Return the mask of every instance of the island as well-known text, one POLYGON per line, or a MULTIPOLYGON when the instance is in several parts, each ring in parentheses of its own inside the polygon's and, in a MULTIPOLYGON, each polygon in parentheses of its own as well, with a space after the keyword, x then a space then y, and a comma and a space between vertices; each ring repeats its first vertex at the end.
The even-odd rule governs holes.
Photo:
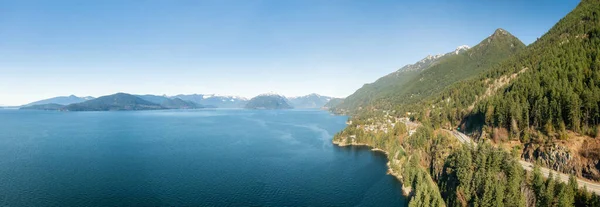
POLYGON ((62 109, 69 111, 112 111, 135 110, 148 110, 167 109, 167 107, 162 106, 159 104, 148 101, 134 95, 123 93, 118 93, 116 94, 100 97, 91 100, 79 103, 68 105, 62 109))
POLYGON ((244 108, 249 109, 291 109, 293 108, 289 103, 287 99, 283 96, 275 94, 262 94, 250 99, 244 108))

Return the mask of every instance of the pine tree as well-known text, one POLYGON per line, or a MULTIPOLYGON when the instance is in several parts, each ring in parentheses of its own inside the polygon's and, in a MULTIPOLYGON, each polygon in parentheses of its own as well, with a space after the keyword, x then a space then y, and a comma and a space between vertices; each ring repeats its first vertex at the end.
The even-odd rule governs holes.
POLYGON ((558 186, 557 205, 560 207, 573 207, 575 202, 574 201, 574 197, 575 197, 573 189, 569 186, 561 183, 561 184, 556 185, 558 186))
POLYGON ((545 206, 549 206, 553 205, 555 196, 555 186, 556 182, 554 179, 553 174, 554 173, 550 172, 548 177, 546 180, 545 190, 544 197, 542 205, 545 206))
POLYGON ((533 185, 533 189, 535 193, 537 202, 536 201, 537 206, 544 206, 545 202, 545 198, 543 195, 545 191, 544 180, 542 173, 538 164, 535 164, 534 167, 532 185, 533 185))

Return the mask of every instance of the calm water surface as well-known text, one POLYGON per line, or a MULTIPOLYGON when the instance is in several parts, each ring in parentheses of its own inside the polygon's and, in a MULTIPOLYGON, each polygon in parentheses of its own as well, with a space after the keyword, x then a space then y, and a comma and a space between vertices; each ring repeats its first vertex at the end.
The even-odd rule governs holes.
POLYGON ((337 147, 331 144, 332 135, 345 127, 346 117, 331 115, 324 111, 310 110, 262 111, 238 110, 197 110, 118 112, 67 112, 0 110, 0 206, 259 206, 406 206, 406 201, 401 192, 401 185, 391 176, 386 174, 386 157, 365 148, 337 147))

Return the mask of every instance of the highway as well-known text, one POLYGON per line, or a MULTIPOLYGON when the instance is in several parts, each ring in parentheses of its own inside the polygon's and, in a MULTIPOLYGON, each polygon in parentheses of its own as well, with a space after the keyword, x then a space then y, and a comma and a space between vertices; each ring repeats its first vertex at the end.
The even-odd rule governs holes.
MULTIPOLYGON (((580 188, 586 186, 588 190, 597 194, 600 195, 600 183, 590 181, 583 179, 577 178, 577 181, 580 188)), ((462 133, 455 130, 452 131, 448 130, 444 130, 451 134, 458 139, 460 143, 467 144, 472 144, 477 147, 477 145, 470 137, 462 133)), ((545 177, 549 177, 551 171, 555 177, 559 176, 561 181, 567 183, 569 179, 569 175, 552 170, 548 168, 542 167, 540 165, 540 170, 545 177)), ((519 162, 524 169, 528 171, 533 171, 533 164, 529 162, 523 160, 519 160, 519 162)))

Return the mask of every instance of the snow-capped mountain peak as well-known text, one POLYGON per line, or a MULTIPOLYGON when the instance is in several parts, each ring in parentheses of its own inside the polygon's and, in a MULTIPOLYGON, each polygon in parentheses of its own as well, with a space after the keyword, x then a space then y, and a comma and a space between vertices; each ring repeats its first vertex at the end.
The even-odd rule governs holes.
POLYGON ((457 47, 454 52, 455 54, 459 54, 460 52, 465 51, 471 48, 467 45, 460 45, 462 46, 457 47))
POLYGON ((277 96, 286 97, 279 94, 273 92, 269 92, 267 93, 260 94, 257 96, 277 96))

